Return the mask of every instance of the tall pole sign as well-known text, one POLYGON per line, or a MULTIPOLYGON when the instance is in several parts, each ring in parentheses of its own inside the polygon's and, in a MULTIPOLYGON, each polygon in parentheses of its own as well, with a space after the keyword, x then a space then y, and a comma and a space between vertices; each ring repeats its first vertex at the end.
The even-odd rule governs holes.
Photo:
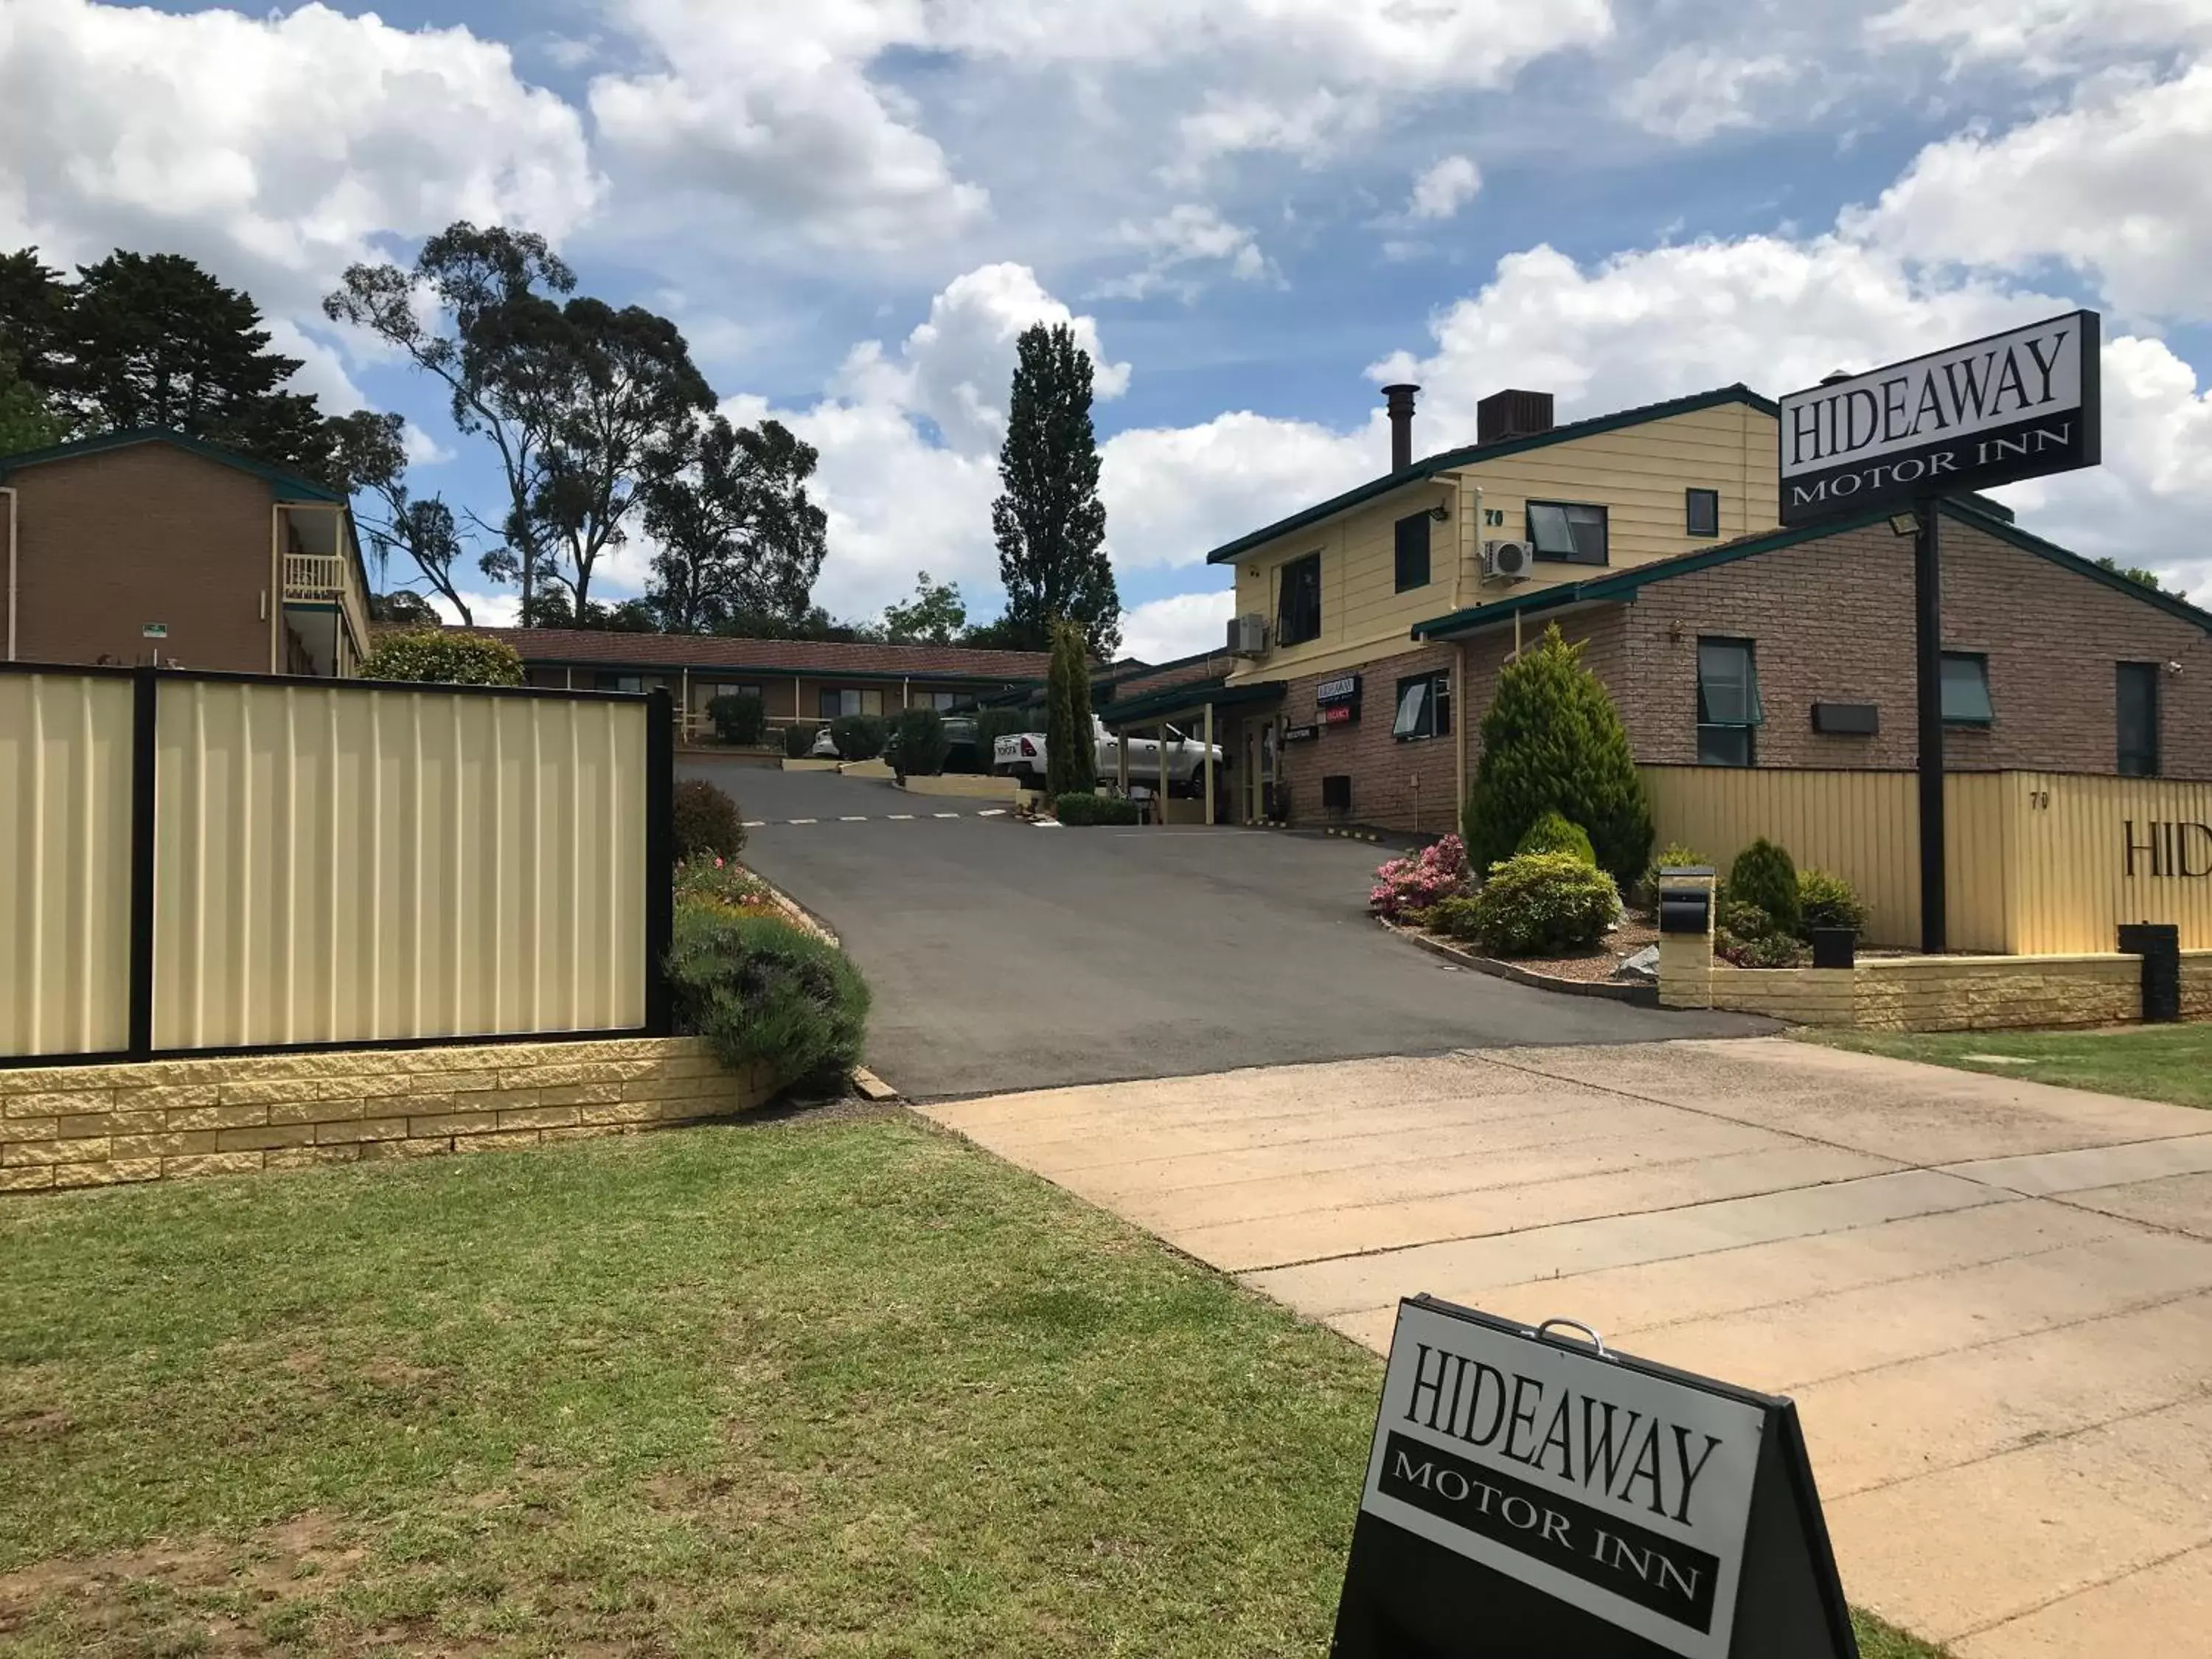
POLYGON ((1942 733, 1940 503, 1942 497, 2099 464, 2100 458, 2100 315, 2083 310, 1790 394, 1779 406, 1779 517, 1784 527, 1888 507, 1910 510, 1914 521, 1917 757, 1923 950, 1936 953, 1948 948, 1942 733))

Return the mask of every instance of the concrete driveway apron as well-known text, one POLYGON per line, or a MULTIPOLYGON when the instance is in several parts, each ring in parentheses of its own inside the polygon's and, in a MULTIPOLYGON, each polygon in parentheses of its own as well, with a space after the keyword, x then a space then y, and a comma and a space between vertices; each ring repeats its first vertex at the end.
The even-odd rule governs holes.
POLYGON ((1613 1346, 1796 1398, 1851 1598, 1971 1659, 2212 1657, 2212 1116, 2185 1109, 1764 1040, 1494 1050, 1427 1059, 1374 1059, 995 1097, 928 1108, 935 1119, 1382 1352, 1397 1297, 1423 1290, 1527 1321, 1561 1314, 1594 1324, 1613 1346))

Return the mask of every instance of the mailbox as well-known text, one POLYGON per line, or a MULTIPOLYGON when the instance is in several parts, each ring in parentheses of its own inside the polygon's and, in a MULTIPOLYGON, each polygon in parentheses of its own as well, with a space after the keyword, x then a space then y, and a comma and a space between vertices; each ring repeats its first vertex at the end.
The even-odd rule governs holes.
POLYGON ((1662 935, 1707 935, 1711 932, 1713 893, 1710 879, 1714 872, 1707 867, 1668 868, 1659 872, 1658 927, 1662 935), (1693 884, 1676 880, 1685 877, 1706 878, 1693 884))

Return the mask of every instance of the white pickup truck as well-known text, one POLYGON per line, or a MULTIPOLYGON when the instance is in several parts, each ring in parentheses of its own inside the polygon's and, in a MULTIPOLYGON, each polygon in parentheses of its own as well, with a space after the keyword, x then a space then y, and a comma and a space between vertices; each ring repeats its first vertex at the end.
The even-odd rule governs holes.
MULTIPOLYGON (((1028 787, 1042 789, 1046 775, 1047 738, 1042 732, 1002 735, 994 740, 991 769, 995 775, 1018 777, 1028 787)), ((1167 726, 1166 775, 1170 793, 1192 794, 1203 788, 1203 769, 1208 746, 1167 726)), ((1158 788, 1160 774, 1162 743, 1153 737, 1131 737, 1128 742, 1128 781, 1132 787, 1158 788)), ((1120 776, 1121 738, 1108 731, 1096 715, 1092 717, 1097 777, 1103 782, 1112 782, 1120 776)), ((1215 744, 1212 751, 1217 768, 1221 764, 1221 750, 1215 744)))

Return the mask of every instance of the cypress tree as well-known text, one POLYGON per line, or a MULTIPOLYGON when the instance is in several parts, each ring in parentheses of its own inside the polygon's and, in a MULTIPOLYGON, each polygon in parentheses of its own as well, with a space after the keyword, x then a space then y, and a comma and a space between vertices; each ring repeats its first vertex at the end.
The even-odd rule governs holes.
POLYGON ((1568 643, 1554 623, 1538 643, 1505 668, 1480 727, 1480 756, 1462 818, 1469 861, 1479 872, 1512 855, 1521 840, 1547 811, 1555 811, 1587 832, 1600 866, 1626 885, 1639 878, 1650 855, 1653 829, 1648 799, 1620 718, 1602 683, 1582 661, 1583 645, 1568 643))
POLYGON ((1097 493, 1101 466, 1091 416, 1093 363, 1068 325, 1038 323, 1020 334, 1000 467, 1003 491, 993 504, 993 526, 1007 601, 1003 626, 1020 648, 1047 649, 1053 623, 1064 618, 1077 623, 1089 647, 1109 658, 1120 641, 1118 590, 1103 543, 1107 514, 1097 493))
POLYGON ((1047 691, 1047 760, 1046 793, 1054 799, 1073 790, 1078 734, 1073 720, 1073 702, 1069 682, 1067 655, 1065 647, 1067 630, 1063 623, 1054 623, 1051 627, 1047 691))
POLYGON ((1089 686, 1090 663, 1085 634, 1076 623, 1062 622, 1057 629, 1057 653, 1066 660, 1064 677, 1069 706, 1067 720, 1076 739, 1069 761, 1072 790, 1091 792, 1097 787, 1096 735, 1089 686))

